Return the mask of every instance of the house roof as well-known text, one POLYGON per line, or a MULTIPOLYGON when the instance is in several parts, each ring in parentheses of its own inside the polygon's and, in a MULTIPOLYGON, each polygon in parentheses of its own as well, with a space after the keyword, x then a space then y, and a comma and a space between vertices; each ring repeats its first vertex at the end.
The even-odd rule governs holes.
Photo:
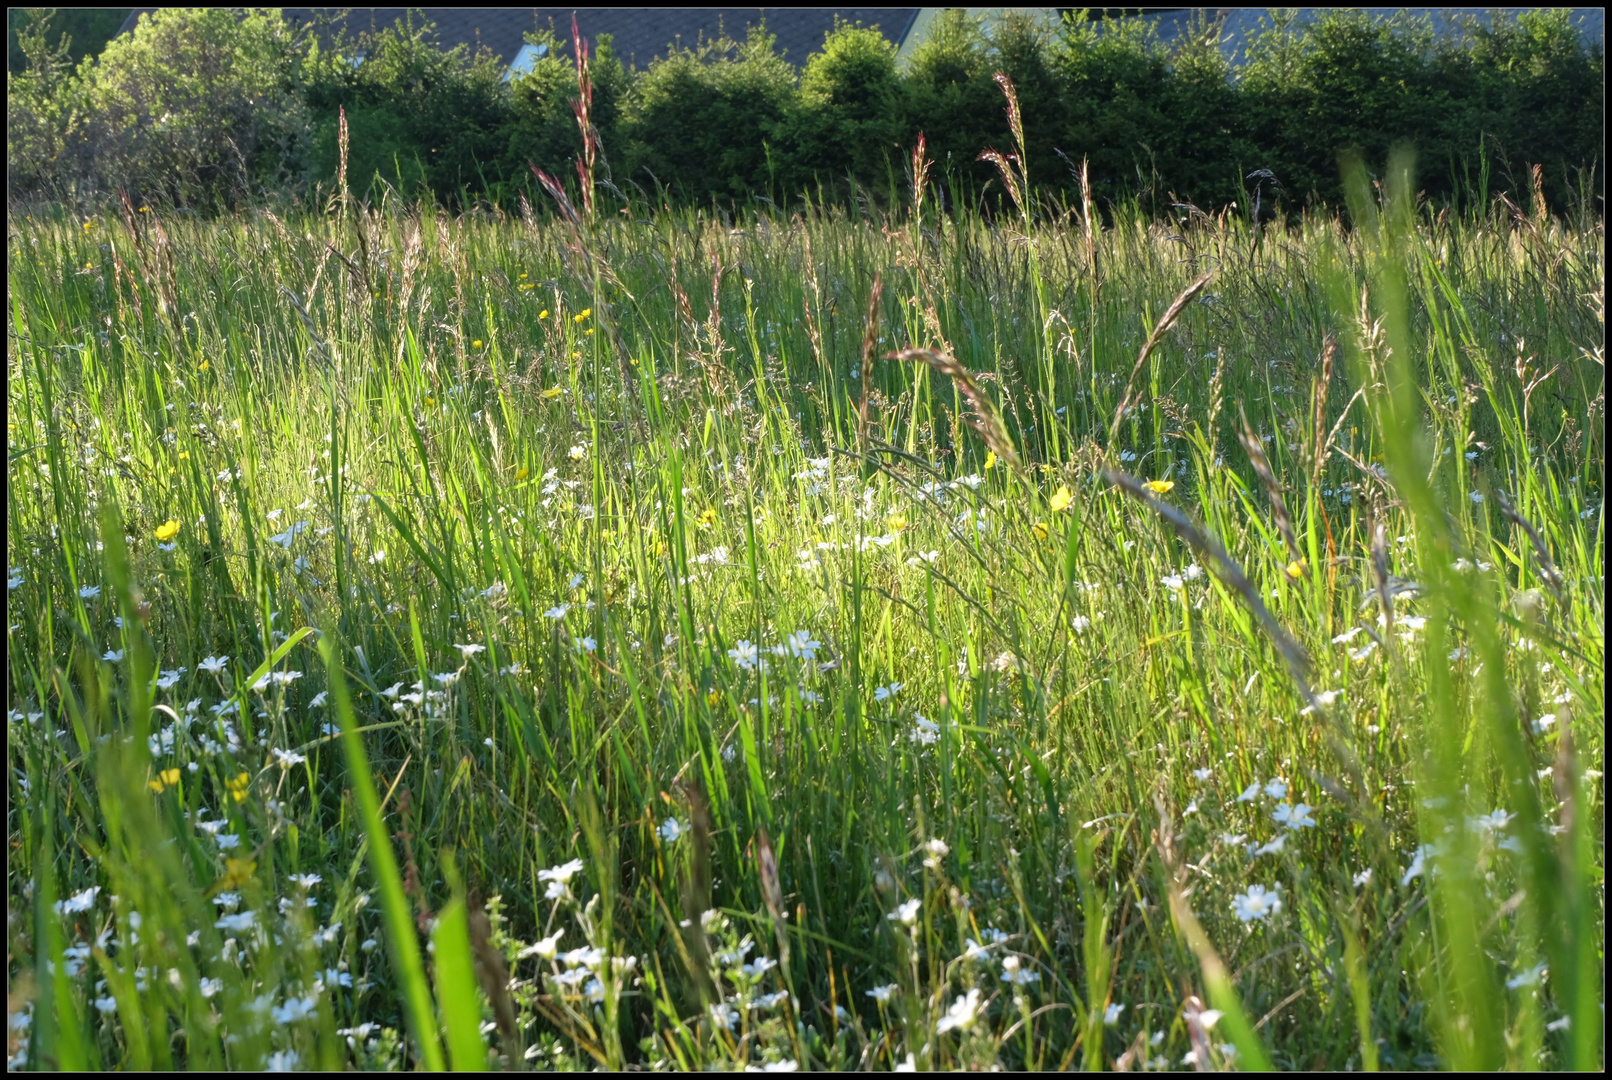
MULTIPOLYGON (((592 42, 601 34, 612 34, 615 53, 629 66, 643 67, 674 44, 688 46, 726 34, 741 40, 751 26, 761 24, 776 37, 776 49, 796 66, 803 66, 811 53, 819 50, 838 19, 877 27, 892 44, 901 45, 921 9, 911 8, 841 9, 819 8, 735 9, 715 8, 387 8, 319 9, 285 8, 286 19, 299 23, 312 22, 319 11, 335 17, 346 11, 346 18, 333 21, 333 28, 344 26, 354 35, 388 28, 414 9, 435 23, 443 47, 485 45, 505 64, 513 62, 523 47, 525 32, 552 27, 562 40, 569 39, 573 12, 582 36, 592 42)), ((157 9, 136 8, 119 32, 131 32, 141 15, 157 9)))

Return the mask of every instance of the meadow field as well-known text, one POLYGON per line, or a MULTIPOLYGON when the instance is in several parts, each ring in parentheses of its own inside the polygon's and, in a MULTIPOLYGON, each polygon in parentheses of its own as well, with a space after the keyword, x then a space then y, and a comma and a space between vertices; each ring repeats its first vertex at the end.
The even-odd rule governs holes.
POLYGON ((1374 182, 1353 173, 1351 210, 1268 222, 1181 205, 1169 222, 1091 203, 941 212, 921 183, 906 206, 757 210, 735 219, 615 200, 463 214, 392 200, 206 219, 128 202, 97 216, 13 212, 8 228, 8 1051, 10 1068, 1457 1069, 1602 1068, 1604 941, 1604 225, 1595 202, 1567 217, 1501 199, 1463 215, 1417 205, 1405 161, 1374 182))

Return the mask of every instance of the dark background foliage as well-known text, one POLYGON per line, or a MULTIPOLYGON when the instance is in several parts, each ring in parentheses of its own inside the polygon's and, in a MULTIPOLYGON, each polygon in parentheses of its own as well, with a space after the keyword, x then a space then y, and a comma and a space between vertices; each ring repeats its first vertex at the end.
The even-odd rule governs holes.
MULTIPOLYGON (((955 8, 940 15, 905 67, 877 30, 841 22, 800 70, 780 57, 765 30, 672 48, 640 69, 626 69, 603 37, 592 60, 593 116, 604 147, 598 177, 621 197, 733 207, 764 197, 783 207, 807 198, 904 199, 910 147, 924 131, 943 198, 968 202, 1002 196, 979 152, 1014 149, 995 72, 1010 76, 1022 102, 1029 174, 1041 197, 1077 200, 1076 167, 1086 157, 1098 203, 1134 198, 1155 213, 1183 201, 1211 210, 1236 202, 1247 213, 1256 182, 1262 208, 1337 204, 1340 150, 1380 162, 1401 141, 1416 146, 1428 199, 1463 206, 1529 187, 1529 167, 1542 165, 1547 198, 1557 208, 1602 192, 1604 50, 1583 40, 1562 10, 1473 22, 1463 36, 1437 36, 1425 19, 1335 11, 1307 24, 1276 14, 1233 64, 1219 46, 1219 27, 1206 15, 1166 46, 1147 22, 1069 15, 1055 35, 1025 16, 1006 16, 987 33, 982 22, 955 8)), ((548 30, 527 37, 547 48, 530 73, 511 80, 491 52, 441 48, 433 26, 419 15, 357 40, 287 27, 275 11, 260 12, 235 27, 193 11, 162 10, 100 52, 89 14, 34 10, 12 18, 8 124, 11 200, 101 198, 120 186, 200 208, 268 195, 302 197, 329 189, 337 170, 337 114, 345 109, 351 130, 349 184, 370 194, 379 185, 461 206, 485 201, 507 206, 533 188, 530 163, 575 184, 577 79, 569 39, 548 30), (244 61, 211 74, 190 69, 238 53, 244 61)))

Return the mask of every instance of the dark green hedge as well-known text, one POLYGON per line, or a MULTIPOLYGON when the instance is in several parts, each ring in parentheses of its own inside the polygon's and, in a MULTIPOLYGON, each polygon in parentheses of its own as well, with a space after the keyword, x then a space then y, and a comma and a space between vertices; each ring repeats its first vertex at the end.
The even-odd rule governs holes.
MULTIPOLYGON (((599 175, 623 197, 734 206, 762 196, 784 206, 803 197, 904 199, 906 158, 920 131, 925 133, 943 199, 991 198, 993 172, 975 159, 984 147, 1012 148, 996 71, 1012 77, 1022 103, 1030 177, 1043 196, 1075 199, 1073 163, 1087 157, 1098 200, 1136 198, 1155 211, 1182 200, 1210 209, 1251 198, 1250 173, 1269 170, 1260 194, 1264 206, 1337 202, 1339 151, 1353 149, 1379 162, 1398 141, 1416 145, 1428 199, 1465 206, 1528 184, 1528 166, 1543 165, 1547 196, 1556 207, 1602 190, 1604 53, 1580 37, 1564 10, 1472 21, 1463 35, 1438 37, 1425 20, 1335 11, 1306 26, 1278 16, 1257 35, 1235 65, 1226 60, 1207 18, 1167 47, 1144 21, 1068 17, 1055 36, 1023 17, 1006 17, 989 33, 958 9, 944 13, 904 69, 878 31, 841 24, 800 71, 780 58, 766 33, 671 51, 642 70, 625 70, 604 39, 593 59, 594 115, 606 156, 599 175)), ((234 181, 239 189, 312 189, 330 183, 336 168, 336 115, 344 107, 352 134, 350 180, 359 187, 382 179, 410 195, 426 192, 447 203, 509 202, 534 190, 529 162, 575 184, 577 82, 568 40, 547 32, 530 38, 549 47, 532 73, 509 83, 493 56, 438 48, 432 26, 418 17, 377 35, 320 50, 311 33, 294 34, 273 93, 275 136, 231 140, 260 148, 234 181)), ((97 175, 95 147, 72 147, 93 125, 61 132, 49 161, 12 138, 12 193, 101 190, 141 177, 97 175)), ((12 127, 40 138, 63 112, 63 84, 87 94, 114 76, 88 60, 74 72, 12 77, 12 127), (29 113, 28 89, 50 86, 53 101, 29 113)), ((199 198, 197 185, 166 184, 199 198)))

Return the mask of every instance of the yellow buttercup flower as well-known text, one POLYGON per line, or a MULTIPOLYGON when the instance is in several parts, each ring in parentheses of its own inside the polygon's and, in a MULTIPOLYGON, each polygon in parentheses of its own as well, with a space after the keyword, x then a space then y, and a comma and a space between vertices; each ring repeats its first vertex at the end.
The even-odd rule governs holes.
POLYGON ((158 778, 148 782, 148 786, 154 793, 159 794, 168 788, 178 785, 181 773, 179 768, 175 767, 160 771, 158 778))
POLYGON ((1067 486, 1061 486, 1050 498, 1050 508, 1055 512, 1060 512, 1066 509, 1072 501, 1072 494, 1067 486))
POLYGON ((1048 526, 1043 522, 1037 521, 1031 525, 1030 529, 1034 537, 1039 541, 1045 541, 1049 534, 1048 526))
POLYGON ((180 531, 181 523, 177 520, 170 520, 155 529, 154 534, 155 538, 164 542, 171 540, 180 531))
POLYGON ((478 339, 474 339, 472 343, 472 347, 478 350, 482 348, 483 344, 482 340, 478 339))
POLYGON ((1144 486, 1155 493, 1161 495, 1166 494, 1172 490, 1175 485, 1173 481, 1167 480, 1153 480, 1145 482, 1144 486))
POLYGON ((908 520, 905 514, 900 512, 896 512, 889 515, 888 522, 891 531, 896 532, 904 531, 908 524, 908 520))
POLYGON ((591 308, 585 308, 580 313, 573 317, 573 322, 579 324, 583 322, 592 315, 591 308))
POLYGON ((517 471, 515 475, 515 480, 518 481, 525 480, 530 474, 529 468, 522 466, 517 471))
POLYGON ((206 371, 210 369, 210 362, 204 359, 198 366, 198 371, 206 371))
POLYGON ((719 703, 721 699, 721 695, 716 689, 712 689, 707 696, 708 704, 712 707, 716 707, 719 703))
POLYGON ((247 796, 250 785, 250 775, 243 771, 234 778, 226 781, 226 785, 231 795, 237 803, 244 802, 247 796))
POLYGON ((697 520, 698 524, 704 528, 708 528, 712 526, 716 523, 717 517, 715 510, 711 508, 707 508, 699 516, 697 520))
POLYGON ((994 467, 998 459, 995 451, 989 451, 986 457, 984 468, 988 471, 994 467))
POLYGON ((558 387, 546 389, 542 392, 543 398, 551 400, 558 397, 563 393, 563 389, 558 387))
POLYGON ((1304 576, 1307 570, 1307 560, 1302 558, 1289 563, 1285 568, 1285 572, 1291 579, 1298 580, 1304 576))
POLYGON ((539 314, 539 319, 547 320, 550 316, 550 313, 548 309, 543 309, 539 314))

